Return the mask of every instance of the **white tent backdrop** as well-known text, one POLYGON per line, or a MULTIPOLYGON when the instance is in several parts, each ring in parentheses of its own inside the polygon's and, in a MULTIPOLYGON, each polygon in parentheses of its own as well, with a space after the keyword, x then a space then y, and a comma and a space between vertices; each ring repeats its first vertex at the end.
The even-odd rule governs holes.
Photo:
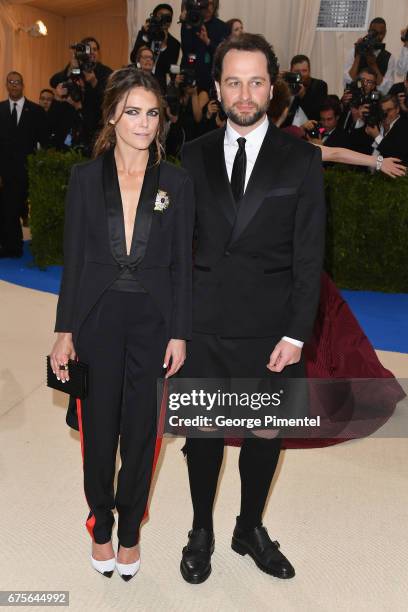
MULTIPOLYGON (((227 20, 234 17, 242 19, 246 31, 263 34, 273 44, 283 70, 288 68, 291 57, 298 53, 304 53, 311 58, 313 76, 324 79, 328 84, 330 93, 341 93, 343 88, 343 66, 347 53, 361 32, 316 32, 315 27, 321 0, 220 0, 220 18, 227 20)), ((387 49, 398 57, 401 48, 400 30, 408 24, 408 0, 371 0, 370 9, 370 19, 379 15, 386 20, 388 32, 386 37, 387 49)), ((133 33, 133 37, 156 4, 155 0, 128 0, 128 9, 129 33, 133 33)), ((170 0, 168 3, 173 6, 175 17, 171 31, 179 39, 179 26, 176 22, 180 12, 181 1, 170 0)))

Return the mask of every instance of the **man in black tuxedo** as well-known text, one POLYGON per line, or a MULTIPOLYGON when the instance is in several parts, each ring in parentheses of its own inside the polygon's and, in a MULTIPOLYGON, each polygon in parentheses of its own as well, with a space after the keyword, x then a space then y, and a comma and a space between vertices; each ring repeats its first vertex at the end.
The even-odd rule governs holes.
POLYGON ((398 99, 392 95, 388 95, 381 99, 380 103, 384 118, 379 126, 368 126, 364 129, 368 135, 374 139, 372 144, 373 150, 373 154, 384 157, 394 157, 398 158, 406 165, 408 165, 408 122, 406 118, 401 117, 398 99))
POLYGON ((44 110, 38 105, 24 97, 23 93, 24 87, 23 78, 20 73, 13 71, 6 76, 6 84, 9 95, 7 100, 0 102, 0 180, 1 184, 0 193, 0 257, 21 257, 23 244, 20 217, 25 217, 27 213, 28 184, 27 157, 36 150, 39 142, 44 147, 47 143, 47 135, 46 116, 44 110))
MULTIPOLYGON (((184 146, 183 165, 193 178, 196 196, 196 247, 193 278, 193 335, 183 373, 184 378, 244 378, 305 377, 302 343, 310 337, 317 308, 324 249, 325 209, 320 148, 286 134, 267 121, 267 113, 278 69, 276 56, 267 41, 260 35, 244 34, 238 39, 227 40, 218 47, 214 61, 214 75, 219 99, 228 118, 226 128, 217 129, 184 146)), ((261 431, 243 440, 239 463, 241 482, 241 508, 232 540, 232 549, 241 554, 249 554, 264 572, 282 578, 291 578, 296 573, 275 542, 271 541, 262 522, 262 514, 280 452, 281 439, 261 431)), ((190 583, 202 583, 211 573, 211 555, 214 549, 212 510, 223 455, 224 437, 187 437, 185 447, 194 515, 193 525, 181 562, 181 574, 190 583)))
MULTIPOLYGON (((155 54, 152 75, 153 73, 160 85, 162 92, 165 93, 167 84, 166 77, 170 70, 170 66, 178 63, 180 48, 180 43, 169 31, 173 18, 173 8, 168 4, 163 3, 156 6, 153 11, 152 15, 162 21, 162 33, 164 37, 160 44, 157 42, 158 50, 158 54, 155 54)), ((137 54, 140 47, 145 46, 149 47, 155 53, 156 43, 149 36, 149 19, 145 24, 139 32, 135 41, 130 57, 131 62, 137 64, 137 54)))

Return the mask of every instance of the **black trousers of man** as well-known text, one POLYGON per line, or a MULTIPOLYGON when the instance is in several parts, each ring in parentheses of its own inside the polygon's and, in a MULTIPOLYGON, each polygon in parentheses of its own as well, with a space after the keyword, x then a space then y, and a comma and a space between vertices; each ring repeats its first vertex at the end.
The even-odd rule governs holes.
MULTIPOLYGON (((210 334, 194 333, 192 340, 189 344, 186 362, 181 372, 182 378, 257 378, 305 378, 305 370, 303 357, 299 363, 288 366, 280 373, 271 372, 266 367, 272 352, 280 337, 248 338, 226 338, 210 334)), ((262 524, 262 516, 270 487, 279 457, 282 441, 280 437, 266 438, 259 435, 247 436, 243 441, 239 458, 239 467, 241 482, 241 508, 237 520, 242 529, 250 529, 262 524)), ((224 438, 203 434, 203 437, 188 437, 184 449, 187 459, 191 495, 194 514, 193 529, 203 528, 209 531, 213 531, 213 508, 220 469, 222 464, 224 448, 224 438)))
POLYGON ((114 520, 112 511, 116 505, 118 513, 118 540, 125 547, 131 547, 138 543, 140 523, 146 508, 151 481, 156 435, 156 414, 157 378, 163 375, 163 363, 167 341, 166 326, 162 315, 148 293, 108 290, 93 309, 81 328, 76 348, 79 359, 89 365, 89 395, 82 401, 81 412, 78 416, 83 441, 82 445, 85 494, 90 510, 86 525, 95 542, 102 545, 110 540, 114 520), (118 474, 116 495, 114 491, 115 462, 119 438, 120 446, 121 467, 118 474))
POLYGON ((0 189, 0 245, 3 250, 12 256, 21 256, 23 247, 23 237, 20 217, 27 216, 28 210, 27 206, 28 188, 28 180, 26 174, 17 171, 3 174, 2 179, 3 186, 0 189))

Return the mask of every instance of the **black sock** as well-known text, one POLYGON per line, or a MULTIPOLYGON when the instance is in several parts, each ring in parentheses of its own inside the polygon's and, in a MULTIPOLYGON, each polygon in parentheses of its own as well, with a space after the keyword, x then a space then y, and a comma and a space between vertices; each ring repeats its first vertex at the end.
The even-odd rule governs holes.
POLYGON ((187 438, 185 450, 187 457, 188 470, 191 495, 194 513, 193 525, 193 529, 203 528, 213 532, 213 524, 212 513, 220 469, 222 464, 224 448, 224 438, 187 438))
POLYGON ((262 524, 262 516, 271 483, 279 457, 282 439, 278 438, 268 439, 254 436, 244 440, 240 453, 239 460, 239 468, 241 479, 241 508, 237 523, 244 529, 249 529, 262 524))

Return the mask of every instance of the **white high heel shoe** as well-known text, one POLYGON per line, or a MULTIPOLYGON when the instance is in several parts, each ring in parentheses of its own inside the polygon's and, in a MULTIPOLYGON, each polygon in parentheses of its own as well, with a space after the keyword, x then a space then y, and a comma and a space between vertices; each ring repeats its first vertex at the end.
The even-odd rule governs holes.
POLYGON ((94 569, 105 576, 110 578, 112 575, 115 568, 116 558, 114 557, 111 559, 102 561, 94 559, 91 554, 91 562, 94 569))
MULTIPOLYGON (((119 574, 123 580, 128 581, 137 573, 140 567, 140 557, 136 562, 128 564, 123 564, 116 561, 116 568, 119 574)), ((118 544, 118 555, 119 553, 120 544, 118 544)))

